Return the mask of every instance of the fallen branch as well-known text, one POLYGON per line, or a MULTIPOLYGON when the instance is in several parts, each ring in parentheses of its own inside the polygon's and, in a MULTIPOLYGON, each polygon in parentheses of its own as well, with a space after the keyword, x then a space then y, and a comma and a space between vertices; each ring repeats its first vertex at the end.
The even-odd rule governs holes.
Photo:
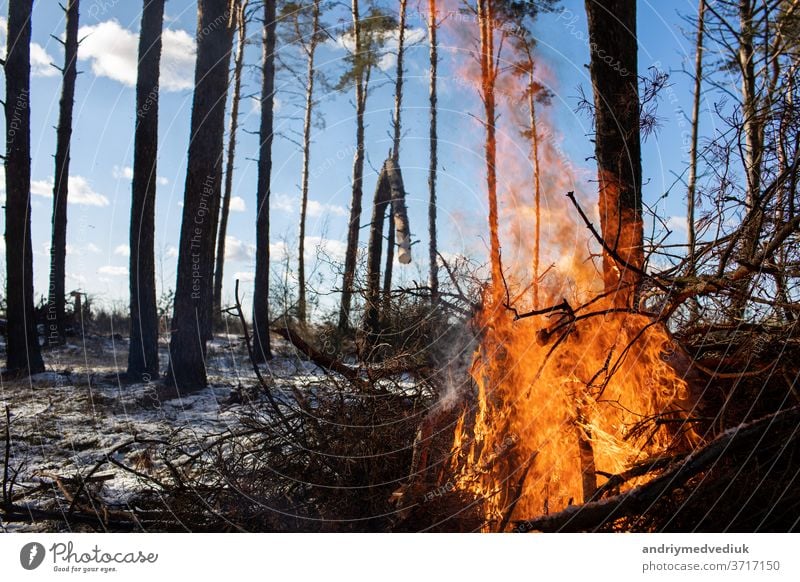
POLYGON ((295 331, 287 325, 280 327, 275 327, 272 331, 290 342, 293 346, 307 357, 320 368, 324 370, 336 372, 352 383, 361 387, 365 385, 365 381, 360 375, 358 369, 350 367, 339 360, 320 351, 315 348, 307 342, 295 331))
POLYGON ((97 513, 76 512, 70 515, 65 511, 52 511, 17 505, 9 505, 2 508, 1 516, 4 522, 15 522, 34 523, 44 521, 54 521, 69 524, 85 524, 99 526, 104 530, 123 531, 138 529, 143 529, 134 515, 118 511, 113 512, 114 519, 108 519, 108 512, 105 516, 97 513))
POLYGON ((691 478, 707 469, 727 454, 732 446, 737 450, 749 446, 757 447, 770 431, 783 430, 790 433, 771 440, 782 445, 798 438, 800 430, 800 407, 794 407, 728 430, 707 445, 689 454, 680 462, 665 471, 660 477, 626 492, 606 499, 569 507, 560 512, 522 521, 516 521, 514 531, 520 533, 533 531, 550 532, 565 532, 594 531, 619 519, 644 513, 649 510, 656 501, 682 486, 691 478))

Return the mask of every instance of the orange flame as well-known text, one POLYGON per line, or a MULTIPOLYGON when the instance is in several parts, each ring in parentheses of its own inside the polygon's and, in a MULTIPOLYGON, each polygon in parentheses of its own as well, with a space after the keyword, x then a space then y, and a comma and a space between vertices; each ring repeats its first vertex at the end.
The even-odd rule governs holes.
MULTIPOLYGON (((491 241, 492 283, 486 289, 482 311, 476 318, 482 335, 470 372, 478 388, 476 407, 462 415, 456 426, 450 463, 459 489, 471 492, 482 503, 487 531, 508 523, 511 509, 516 517, 532 517, 590 499, 605 475, 621 473, 633 463, 666 451, 682 439, 670 423, 646 421, 661 417, 681 418, 689 396, 686 383, 667 362, 674 349, 667 330, 647 317, 617 308, 613 294, 603 295, 604 283, 596 246, 565 200, 567 190, 579 191, 573 166, 560 152, 558 138, 544 112, 529 113, 519 100, 529 89, 533 76, 498 75, 496 81, 488 82, 485 75, 492 72, 485 44, 477 62, 468 63, 460 73, 479 90, 487 115, 496 109, 512 122, 504 131, 487 122, 485 146, 491 241), (519 131, 532 124, 537 143, 533 150, 519 131), (558 304, 562 308, 520 318, 518 313, 558 304), (498 241, 503 237, 507 253, 501 266, 498 241), (539 273, 539 261, 531 261, 531 255, 540 253, 544 273, 539 273), (486 90, 495 90, 497 99, 487 96, 486 90), (532 151, 538 152, 538 160, 529 159, 532 151), (533 202, 541 195, 541 206, 533 202), (507 231, 499 235, 499 224, 507 231)), ((538 83, 553 79, 547 67, 536 62, 538 83)), ((492 37, 485 27, 480 28, 479 42, 492 37)), ((505 44, 506 59, 519 57, 505 44)), ((465 38, 464 26, 450 33, 465 38)))

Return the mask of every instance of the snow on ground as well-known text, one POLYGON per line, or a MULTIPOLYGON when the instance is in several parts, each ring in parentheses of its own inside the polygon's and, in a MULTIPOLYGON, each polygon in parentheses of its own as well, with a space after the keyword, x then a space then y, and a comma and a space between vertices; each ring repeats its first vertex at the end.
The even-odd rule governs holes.
MULTIPOLYGON (((210 386, 195 393, 169 400, 159 400, 153 384, 127 384, 122 380, 127 360, 127 341, 100 336, 73 340, 68 345, 44 352, 47 371, 25 379, 0 383, 0 427, 5 431, 5 406, 10 412, 10 470, 20 470, 14 494, 44 482, 52 482, 54 476, 69 478, 79 473, 84 475, 113 448, 134 438, 167 438, 179 433, 183 441, 202 443, 204 438, 238 427, 238 414, 245 407, 233 393, 236 389, 250 389, 257 384, 242 339, 235 336, 222 336, 209 343, 207 363, 210 386)), ((292 356, 292 350, 278 340, 276 352, 288 355, 276 357, 263 371, 279 391, 284 385, 305 386, 322 381, 325 376, 314 365, 292 356)), ((113 476, 103 483, 98 496, 111 505, 123 504, 142 486, 135 476, 106 462, 100 473, 113 476)), ((129 466, 137 466, 147 445, 137 443, 116 454, 114 458, 129 466)), ((53 500, 53 492, 26 497, 19 502, 40 506, 53 500)), ((0 471, 5 457, 5 432, 0 434, 0 471)), ((19 524, 0 523, 0 530, 19 529, 19 524)), ((166 368, 166 346, 163 346, 161 368, 166 368)))

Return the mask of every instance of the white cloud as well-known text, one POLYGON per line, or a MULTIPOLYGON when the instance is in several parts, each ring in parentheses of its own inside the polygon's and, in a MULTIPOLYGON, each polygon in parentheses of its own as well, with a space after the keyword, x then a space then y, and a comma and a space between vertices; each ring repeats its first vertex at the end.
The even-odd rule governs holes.
MULTIPOLYGON (((52 77, 61 74, 55 67, 50 64, 54 62, 53 57, 47 53, 46 49, 38 43, 32 42, 30 46, 31 75, 35 77, 52 77)), ((7 19, 4 17, 0 17, 0 58, 5 58, 7 49, 7 19)))
POLYGON ((163 33, 163 51, 161 65, 161 74, 160 81, 163 88, 168 91, 176 91, 193 88, 194 82, 194 73, 196 46, 194 37, 183 30, 166 29, 163 33))
POLYGON ((330 258, 340 260, 344 259, 346 251, 346 243, 342 241, 315 236, 305 237, 305 255, 314 255, 318 253, 326 255, 330 258))
POLYGON ((133 176, 133 171, 130 166, 126 166, 122 167, 115 165, 112 170, 112 176, 116 179, 121 179, 132 180, 133 176))
POLYGON ((86 250, 92 253, 99 254, 102 250, 94 244, 92 243, 88 243, 86 247, 86 250))
MULTIPOLYGON (((397 51, 399 47, 399 29, 395 29, 384 34, 384 47, 377 65, 380 70, 387 71, 396 68, 397 56, 397 51)), ((351 32, 345 34, 341 34, 334 39, 329 40, 328 44, 334 48, 344 49, 349 52, 353 52, 355 48, 354 38, 351 32)), ((420 43, 427 39, 427 33, 422 29, 407 29, 405 33, 405 41, 406 46, 420 43)))
POLYGON ((270 257, 271 261, 280 261, 284 259, 289 256, 289 250, 287 245, 285 241, 282 241, 274 243, 270 243, 269 247, 270 249, 270 257))
MULTIPOLYGON (((378 67, 384 71, 395 69, 397 65, 397 53, 399 46, 399 28, 386 35, 385 43, 386 52, 381 57, 378 63, 378 67)), ((424 29, 419 28, 415 29, 406 29, 404 42, 406 46, 415 45, 427 40, 427 34, 424 29)))
POLYGON ((230 212, 246 212, 246 204, 244 199, 237 196, 235 196, 230 199, 230 212))
POLYGON ((338 205, 328 204, 324 204, 314 200, 308 200, 307 213, 309 217, 317 217, 325 215, 342 216, 347 216, 347 212, 345 208, 338 205))
MULTIPOLYGON (((308 199, 307 212, 308 216, 314 218, 324 216, 347 216, 347 211, 344 207, 333 204, 327 204, 314 200, 308 199)), ((285 194, 278 194, 272 197, 271 204, 271 209, 284 212, 291 213, 299 212, 299 201, 285 194)))
POLYGON ((31 69, 31 75, 35 77, 51 77, 60 75, 60 71, 50 64, 53 63, 53 57, 49 55, 44 47, 36 43, 31 43, 30 51, 31 69))
MULTIPOLYGON (((108 20, 92 26, 80 27, 79 36, 84 39, 79 48, 79 59, 91 61, 91 69, 96 76, 109 78, 131 87, 135 86, 137 73, 138 47, 138 35, 123 27, 115 20, 108 20)), ((162 40, 163 42, 160 77, 160 87, 165 91, 178 91, 193 88, 194 65, 196 49, 193 37, 183 30, 164 29, 162 40)))
POLYGON ((128 271, 127 267, 110 265, 106 265, 99 268, 98 271, 99 273, 116 277, 128 276, 128 271))
POLYGON ((232 236, 226 236, 225 241, 225 260, 246 262, 254 260, 256 247, 252 244, 244 242, 237 238, 232 236))
MULTIPOLYGON (((84 177, 76 175, 68 178, 68 203, 78 205, 104 207, 110 204, 109 199, 103 195, 94 191, 88 181, 84 177)), ((31 193, 34 195, 48 198, 52 198, 53 192, 53 182, 50 178, 49 180, 33 180, 31 183, 31 193)))
POLYGON ((285 212, 293 212, 295 207, 295 203, 293 199, 287 195, 279 193, 272 196, 271 198, 270 205, 272 210, 277 210, 285 212))
POLYGON ((114 254, 116 255, 123 256, 127 257, 130 256, 130 249, 129 245, 125 244, 122 244, 117 246, 114 250, 114 254))
POLYGON ((173 246, 169 246, 166 250, 165 254, 167 258, 174 258, 178 257, 179 252, 177 247, 173 246))

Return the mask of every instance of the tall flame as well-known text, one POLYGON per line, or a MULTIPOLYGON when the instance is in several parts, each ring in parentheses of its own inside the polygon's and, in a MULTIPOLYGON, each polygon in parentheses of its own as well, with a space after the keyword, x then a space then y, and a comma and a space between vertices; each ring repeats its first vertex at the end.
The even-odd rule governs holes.
MULTIPOLYGON (((492 279, 484 294, 482 311, 475 317, 482 336, 470 372, 478 390, 475 408, 465 411, 456 426, 450 466, 459 489, 471 492, 482 503, 487 531, 507 526, 511 515, 530 517, 589 500, 607 475, 621 473, 633 463, 666 451, 682 438, 672 423, 653 420, 680 419, 689 396, 686 383, 667 362, 674 349, 666 328, 645 316, 616 308, 612 294, 603 295, 604 283, 596 247, 565 201, 566 190, 580 191, 575 170, 560 150, 559 141, 545 113, 527 111, 519 98, 530 91, 534 75, 499 74, 490 84, 485 77, 492 57, 483 45, 478 62, 463 66, 460 74, 479 90, 487 115, 494 111, 495 103, 484 94, 487 89, 496 90, 498 111, 511 123, 504 131, 485 120, 487 176, 490 216, 492 279), (502 238, 505 249, 501 266, 498 245, 502 238), (525 137, 520 131, 532 124, 534 133, 525 137), (525 139, 536 138, 534 149, 525 139)), ((536 63, 537 84, 552 84, 552 73, 541 63, 536 63)), ((480 38, 465 39, 469 43, 492 41, 487 29, 479 24, 480 38)), ((463 37, 466 33, 461 26, 450 34, 463 37)))

